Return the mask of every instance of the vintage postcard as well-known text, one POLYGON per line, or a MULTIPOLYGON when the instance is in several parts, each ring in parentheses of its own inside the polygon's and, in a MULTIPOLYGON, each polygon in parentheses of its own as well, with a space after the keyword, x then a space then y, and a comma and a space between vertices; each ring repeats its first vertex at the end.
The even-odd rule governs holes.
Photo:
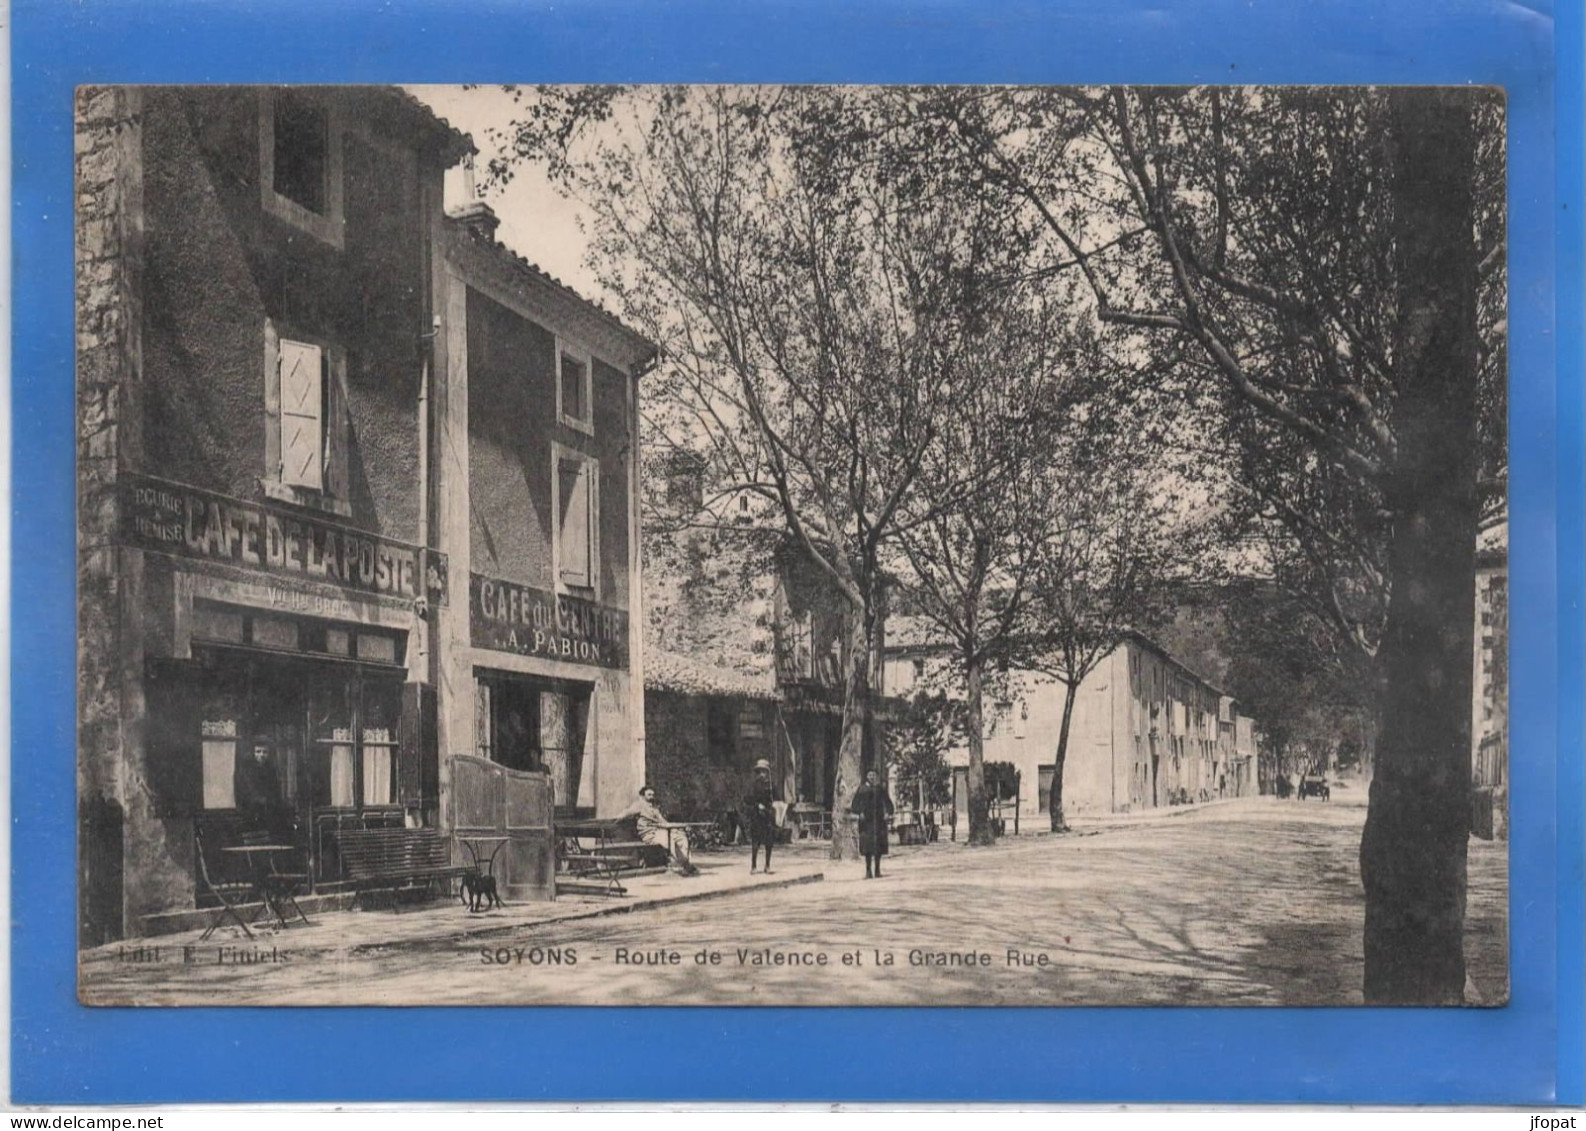
POLYGON ((1505 100, 1476 87, 191 87, 81 87, 76 98, 79 1000, 88 1005, 1503 1005, 1509 996, 1505 100))

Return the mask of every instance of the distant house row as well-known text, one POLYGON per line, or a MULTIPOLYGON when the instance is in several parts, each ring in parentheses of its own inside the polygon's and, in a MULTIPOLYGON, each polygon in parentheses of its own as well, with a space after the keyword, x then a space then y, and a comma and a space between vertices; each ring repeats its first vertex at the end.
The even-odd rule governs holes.
POLYGON ((1473 660, 1473 698, 1471 723, 1473 803, 1471 824, 1476 835, 1487 839, 1508 837, 1508 655, 1509 647, 1506 530, 1495 530, 1478 545, 1473 660))
MULTIPOLYGON (((1146 636, 1132 632, 1081 682, 1074 706, 1060 791, 1065 815, 1116 813, 1175 804, 1254 795, 1258 792, 1255 720, 1240 713, 1237 701, 1187 667, 1146 636)), ((1015 669, 998 678, 1002 696, 988 704, 984 760, 1009 763, 1019 772, 1019 811, 1022 821, 1044 822, 1048 818, 1066 691, 1058 680, 1035 671, 1015 669)), ((906 698, 923 689, 954 688, 948 649, 919 618, 893 623, 885 668, 888 694, 906 698)), ((961 743, 948 754, 955 766, 967 763, 967 748, 961 743)))

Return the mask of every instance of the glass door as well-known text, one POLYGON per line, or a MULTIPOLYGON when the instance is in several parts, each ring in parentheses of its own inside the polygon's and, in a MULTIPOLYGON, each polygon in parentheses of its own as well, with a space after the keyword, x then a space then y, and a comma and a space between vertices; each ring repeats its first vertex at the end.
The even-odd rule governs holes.
POLYGON ((236 803, 256 828, 269 832, 277 844, 298 843, 299 830, 306 827, 301 777, 303 746, 303 729, 299 681, 291 666, 269 662, 251 662, 246 737, 237 755, 236 803))
POLYGON ((341 871, 335 848, 336 834, 342 830, 400 826, 403 822, 397 799, 396 779, 401 720, 401 680, 382 676, 356 667, 325 664, 305 668, 302 700, 306 705, 306 740, 303 758, 305 804, 313 829, 314 874, 318 883, 341 879, 341 871))

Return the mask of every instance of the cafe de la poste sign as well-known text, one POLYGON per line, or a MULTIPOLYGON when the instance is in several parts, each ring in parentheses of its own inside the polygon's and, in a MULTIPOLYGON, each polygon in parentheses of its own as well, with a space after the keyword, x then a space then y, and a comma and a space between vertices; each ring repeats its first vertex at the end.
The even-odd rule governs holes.
MULTIPOLYGON (((129 544, 179 557, 218 562, 275 575, 332 584, 345 591, 360 591, 377 596, 411 600, 424 596, 434 605, 447 604, 448 570, 445 555, 264 504, 244 502, 201 489, 129 473, 121 479, 123 537, 129 544)), ((470 638, 474 646, 581 665, 624 670, 628 665, 628 613, 581 597, 473 574, 470 579, 470 638)))
POLYGON ((445 604, 447 568, 443 554, 266 505, 240 501, 213 492, 140 475, 126 474, 121 479, 122 531, 127 543, 179 557, 219 562, 276 575, 301 578, 386 597, 413 600, 423 596, 434 604, 445 604))

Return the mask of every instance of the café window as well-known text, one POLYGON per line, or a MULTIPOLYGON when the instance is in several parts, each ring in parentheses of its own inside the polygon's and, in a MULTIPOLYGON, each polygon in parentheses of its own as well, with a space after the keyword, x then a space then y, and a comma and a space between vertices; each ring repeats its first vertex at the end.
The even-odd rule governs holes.
POLYGON ((225 645, 340 659, 353 659, 395 669, 405 665, 405 634, 398 630, 359 627, 352 629, 313 619, 264 613, 197 598, 192 605, 191 638, 195 643, 225 645))
POLYGON ((267 496, 349 515, 348 465, 350 433, 346 391, 346 352, 330 343, 278 332, 274 325, 266 325, 266 344, 269 352, 266 427, 267 475, 261 480, 267 496))
POLYGON ((588 434, 594 434, 593 419, 592 361, 589 355, 558 340, 557 357, 557 391, 559 419, 563 424, 588 434))
POLYGON ((597 530, 599 462, 553 445, 556 522, 555 556, 558 582, 562 587, 594 590, 598 555, 598 534, 597 530))
POLYGON ((372 679, 348 680, 319 682, 310 689, 309 712, 310 751, 308 772, 311 801, 316 807, 345 808, 390 806, 396 801, 395 784, 397 752, 400 743, 401 683, 395 680, 372 679))
POLYGON ((476 680, 476 755, 511 769, 546 773, 552 778, 556 806, 564 809, 577 805, 592 805, 593 780, 585 771, 585 754, 591 690, 585 685, 537 679, 503 672, 479 671, 476 680))
POLYGON ((274 827, 306 824, 311 812, 327 808, 357 809, 394 806, 401 736, 401 675, 378 668, 218 647, 195 642, 192 662, 160 661, 151 663, 148 683, 149 783, 157 810, 165 816, 234 815, 274 827))
POLYGON ((315 92, 289 88, 273 88, 262 93, 260 116, 260 152, 262 203, 267 212, 340 249, 344 246, 342 150, 338 117, 333 106, 315 92))
POLYGON ((208 703, 200 718, 202 804, 204 809, 230 809, 236 807, 235 774, 241 726, 238 712, 234 704, 223 701, 208 703))

